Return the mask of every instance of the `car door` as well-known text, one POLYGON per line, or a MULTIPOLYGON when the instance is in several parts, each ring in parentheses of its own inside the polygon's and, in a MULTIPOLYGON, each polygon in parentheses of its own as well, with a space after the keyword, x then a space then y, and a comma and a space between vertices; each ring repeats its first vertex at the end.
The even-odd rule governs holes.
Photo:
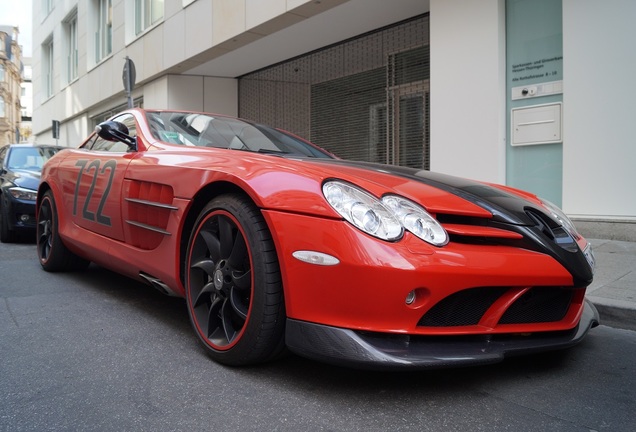
MULTIPOLYGON (((124 241, 124 234, 121 210, 122 189, 127 168, 130 162, 138 153, 130 152, 126 144, 119 142, 106 141, 95 134, 82 148, 71 150, 71 155, 62 161, 58 170, 61 174, 64 194, 63 200, 68 213, 76 225, 85 229, 117 240, 124 241)), ((136 136, 136 125, 133 115, 125 114, 115 119, 127 125, 131 136, 136 136)))

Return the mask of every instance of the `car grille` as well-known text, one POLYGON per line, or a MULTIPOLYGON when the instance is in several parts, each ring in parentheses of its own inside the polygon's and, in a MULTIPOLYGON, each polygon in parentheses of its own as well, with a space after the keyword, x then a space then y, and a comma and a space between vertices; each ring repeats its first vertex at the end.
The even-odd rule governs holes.
POLYGON ((563 287, 532 287, 528 288, 496 287, 479 287, 459 291, 443 299, 429 309, 419 321, 417 326, 430 327, 449 327, 477 325, 485 319, 492 320, 495 313, 501 314, 500 307, 492 308, 495 303, 505 308, 505 312, 499 317, 494 317, 499 324, 517 324, 555 322, 562 320, 566 315, 574 298, 574 289, 563 287), (519 296, 520 290, 526 290, 523 294, 519 296))
POLYGON ((512 242, 517 242, 523 238, 522 234, 503 228, 489 226, 490 219, 478 217, 442 214, 438 213, 436 217, 439 222, 449 234, 450 241, 458 243, 488 245, 509 244, 512 242))
POLYGON ((568 310, 573 297, 573 290, 553 287, 534 287, 517 300, 506 312, 502 317, 498 323, 503 324, 534 323, 560 321, 564 317, 568 310))
MULTIPOLYGON (((492 219, 473 216, 438 213, 434 216, 445 229, 449 235, 451 242, 468 244, 491 245, 506 245, 533 249, 533 245, 527 241, 515 225, 507 225, 503 223, 493 223, 492 219)), ((576 242, 561 225, 543 212, 535 208, 527 207, 524 212, 527 217, 527 227, 533 227, 536 232, 540 232, 547 240, 573 253, 577 250, 576 242)))
POLYGON ((459 326, 474 325, 478 324, 481 318, 492 305, 506 290, 506 288, 481 287, 464 290, 451 295, 443 299, 428 311, 421 319, 418 324, 420 326, 441 327, 450 326, 459 326))

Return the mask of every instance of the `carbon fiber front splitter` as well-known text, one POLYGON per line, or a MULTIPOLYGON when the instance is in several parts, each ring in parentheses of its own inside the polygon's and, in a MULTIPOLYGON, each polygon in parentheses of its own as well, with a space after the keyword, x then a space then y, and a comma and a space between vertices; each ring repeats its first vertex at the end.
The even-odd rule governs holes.
POLYGON ((356 331, 290 319, 286 322, 286 342, 290 351, 302 356, 332 364, 356 368, 385 370, 443 368, 496 363, 502 361, 506 356, 521 355, 568 348, 580 342, 591 328, 599 325, 599 315, 593 304, 586 300, 583 313, 578 326, 568 331, 552 332, 539 332, 528 335, 429 336, 415 336, 356 331))

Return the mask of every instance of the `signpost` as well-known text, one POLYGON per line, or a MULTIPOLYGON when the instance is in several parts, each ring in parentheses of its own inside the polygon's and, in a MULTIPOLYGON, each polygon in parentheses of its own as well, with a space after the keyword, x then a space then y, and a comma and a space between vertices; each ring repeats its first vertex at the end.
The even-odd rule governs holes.
POLYGON ((125 63, 123 69, 123 76, 122 76, 124 88, 127 94, 128 108, 132 108, 135 106, 133 105, 132 92, 135 84, 136 76, 136 72, 135 68, 134 63, 127 55, 125 58, 125 63))
POLYGON ((60 121, 58 120, 52 120, 52 136, 56 141, 56 145, 58 145, 58 140, 60 136, 60 121))

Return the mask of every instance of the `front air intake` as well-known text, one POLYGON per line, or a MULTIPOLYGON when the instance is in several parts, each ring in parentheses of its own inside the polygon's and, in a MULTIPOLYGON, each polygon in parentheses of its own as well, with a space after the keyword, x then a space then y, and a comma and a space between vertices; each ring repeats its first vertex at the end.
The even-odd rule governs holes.
POLYGON ((567 287, 555 286, 536 286, 523 289, 525 293, 508 305, 506 310, 502 312, 500 307, 490 308, 501 298, 506 303, 505 298, 513 298, 522 287, 482 287, 466 289, 452 294, 441 300, 427 311, 418 322, 418 326, 427 327, 447 327, 474 326, 484 322, 498 322, 497 325, 548 323, 561 321, 565 318, 573 302, 580 301, 585 292, 581 290, 575 298, 576 290, 567 287))
POLYGON ((570 306, 574 290, 557 287, 533 287, 517 300, 505 313, 499 322, 501 324, 517 324, 530 323, 553 322, 559 321, 564 318, 570 306))
POLYGON ((455 293, 443 299, 431 308, 418 322, 418 326, 437 327, 464 326, 477 325, 482 317, 497 299, 507 291, 507 287, 480 287, 463 290, 455 293))

